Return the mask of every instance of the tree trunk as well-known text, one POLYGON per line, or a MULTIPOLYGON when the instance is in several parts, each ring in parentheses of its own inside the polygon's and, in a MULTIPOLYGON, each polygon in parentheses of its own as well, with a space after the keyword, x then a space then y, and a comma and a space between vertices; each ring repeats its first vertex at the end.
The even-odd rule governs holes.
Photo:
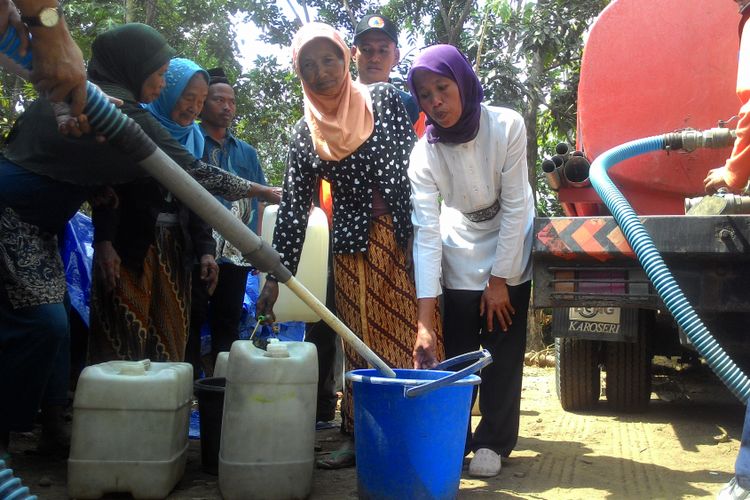
POLYGON ((153 25, 156 18, 157 11, 156 0, 145 0, 145 9, 146 13, 145 18, 145 24, 149 25, 153 25))
POLYGON ((463 27, 469 14, 474 4, 474 0, 465 0, 462 5, 460 1, 450 1, 442 0, 439 6, 439 12, 443 25, 444 33, 436 33, 438 40, 442 43, 453 45, 458 47, 460 34, 463 32, 463 27), (460 12, 456 13, 459 8, 460 12))
POLYGON ((529 181, 532 187, 535 204, 537 200, 536 181, 536 165, 538 160, 537 131, 537 115, 541 103, 540 86, 540 81, 543 70, 543 65, 540 53, 538 49, 533 52, 529 67, 529 77, 526 83, 528 94, 528 105, 524 113, 524 118, 527 131, 527 162, 529 181))
POLYGON ((486 9, 484 14, 481 28, 480 33, 480 37, 477 46, 477 50, 474 68, 475 73, 479 74, 479 69, 481 65, 481 61, 483 48, 487 29, 489 21, 489 9, 486 9))
POLYGON ((551 320, 547 316, 544 309, 537 309, 530 307, 528 311, 528 316, 527 320, 528 326, 528 332, 526 344, 526 352, 533 351, 543 351, 547 346, 545 340, 545 328, 549 328, 548 326, 551 320))
POLYGON ((125 0, 125 22, 128 23, 132 23, 134 19, 134 13, 135 7, 134 0, 125 0))

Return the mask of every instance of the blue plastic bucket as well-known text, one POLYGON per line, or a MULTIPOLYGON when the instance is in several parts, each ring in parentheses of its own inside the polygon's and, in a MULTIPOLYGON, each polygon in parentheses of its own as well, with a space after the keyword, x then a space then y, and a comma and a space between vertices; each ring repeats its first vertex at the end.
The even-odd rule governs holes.
POLYGON ((486 350, 463 355, 444 362, 433 370, 396 369, 396 378, 382 377, 376 369, 356 370, 347 373, 345 377, 353 383, 356 460, 359 499, 451 499, 456 497, 459 487, 473 386, 480 384, 481 378, 471 374, 492 361, 486 350), (443 371, 447 367, 479 358, 478 362, 458 372, 443 371))

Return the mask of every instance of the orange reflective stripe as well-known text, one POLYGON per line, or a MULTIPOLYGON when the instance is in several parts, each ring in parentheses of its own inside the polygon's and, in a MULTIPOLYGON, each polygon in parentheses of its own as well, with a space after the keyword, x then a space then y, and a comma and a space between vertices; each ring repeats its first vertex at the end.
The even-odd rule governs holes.
POLYGON ((552 220, 536 234, 537 240, 545 246, 552 255, 567 260, 571 260, 583 254, 602 262, 621 256, 634 257, 634 253, 614 219, 594 218, 557 218, 552 220))
POLYGON ((578 244, 582 251, 590 255, 598 260, 608 260, 607 251, 595 237, 596 233, 606 224, 603 219, 589 219, 571 234, 572 239, 578 244))

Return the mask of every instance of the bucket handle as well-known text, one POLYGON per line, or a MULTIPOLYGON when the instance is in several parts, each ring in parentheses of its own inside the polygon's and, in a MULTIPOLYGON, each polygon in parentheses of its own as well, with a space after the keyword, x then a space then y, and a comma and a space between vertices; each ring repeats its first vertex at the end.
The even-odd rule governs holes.
POLYGON ((483 349, 476 351, 463 354, 442 362, 433 369, 442 370, 451 366, 469 361, 477 360, 475 363, 459 371, 425 384, 410 388, 405 388, 404 392, 406 397, 416 397, 451 384, 456 381, 476 372, 492 362, 492 358, 488 350, 483 349))

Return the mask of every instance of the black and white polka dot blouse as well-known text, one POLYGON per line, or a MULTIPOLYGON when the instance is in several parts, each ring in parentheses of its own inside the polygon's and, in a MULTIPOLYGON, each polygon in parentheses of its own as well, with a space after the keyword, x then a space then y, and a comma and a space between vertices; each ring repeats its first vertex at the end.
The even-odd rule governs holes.
POLYGON ((292 273, 296 273, 304 238, 310 206, 321 177, 331 183, 333 202, 333 253, 354 253, 367 251, 369 227, 372 209, 373 186, 377 186, 392 214, 397 241, 405 246, 412 233, 410 191, 407 173, 410 152, 416 140, 409 118, 396 88, 389 84, 379 83, 369 86, 373 104, 374 130, 371 136, 350 156, 339 161, 322 161, 314 148, 309 128, 303 117, 295 126, 290 143, 282 195, 273 242, 284 263, 292 273))

